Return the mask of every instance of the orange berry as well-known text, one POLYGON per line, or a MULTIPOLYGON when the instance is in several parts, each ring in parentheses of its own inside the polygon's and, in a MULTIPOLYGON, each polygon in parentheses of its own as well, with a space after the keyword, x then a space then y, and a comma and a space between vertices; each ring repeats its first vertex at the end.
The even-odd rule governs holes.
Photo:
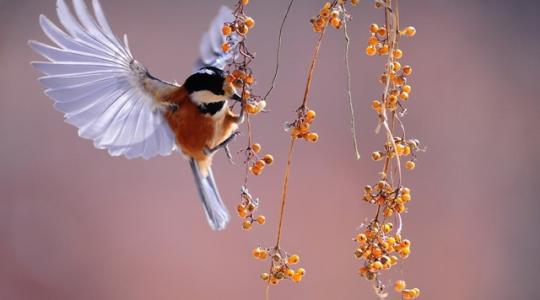
POLYGON ((302 275, 301 275, 297 273, 296 273, 292 276, 292 280, 295 282, 300 282, 302 279, 302 275))
POLYGON ((416 34, 416 30, 415 27, 411 26, 409 26, 405 28, 404 33, 409 37, 411 37, 415 35, 416 34))
POLYGON ((400 292, 406 288, 406 282, 403 280, 399 280, 395 282, 394 287, 397 292, 400 292))
POLYGON ((373 46, 368 46, 365 51, 365 52, 368 56, 372 56, 376 54, 377 53, 377 49, 373 46))
POLYGON ((330 2, 326 2, 323 6, 322 10, 329 10, 331 8, 332 4, 330 2))
POLYGON ((360 0, 351 0, 351 4, 354 6, 357 6, 359 4, 360 0))
POLYGON ((395 59, 399 59, 403 57, 403 51, 399 49, 395 49, 393 52, 393 55, 395 59))
POLYGON ((410 290, 404 290, 401 292, 402 294, 403 299, 410 300, 410 299, 414 299, 416 294, 415 293, 414 291, 410 290))
POLYGON ((306 135, 308 141, 313 142, 311 143, 316 143, 318 141, 319 137, 317 133, 316 133, 311 132, 306 135))
POLYGON ((377 33, 379 29, 379 26, 376 24, 374 23, 370 25, 369 30, 372 33, 377 33))
POLYGON ((298 128, 299 130, 304 133, 308 131, 310 127, 310 124, 306 122, 302 123, 298 126, 298 128))
POLYGON ((373 151, 372 156, 371 154, 373 160, 376 161, 381 160, 383 156, 383 153, 378 151, 374 152, 373 151))
POLYGON ((254 167, 261 169, 263 169, 265 167, 266 163, 265 164, 264 160, 257 160, 254 165, 254 167))
POLYGON ((242 5, 246 6, 247 5, 249 4, 249 0, 242 0, 242 5))
POLYGON ((332 26, 336 28, 337 29, 339 29, 341 27, 342 23, 340 19, 338 18, 332 18, 330 22, 332 26))
POLYGON ((288 263, 292 265, 297 264, 299 262, 300 258, 299 256, 295 254, 296 255, 292 255, 288 257, 288 263))
POLYGON ((378 50, 378 54, 383 55, 387 55, 389 51, 389 46, 386 44, 385 44, 380 48, 378 50))
POLYGON ((247 220, 243 222, 242 226, 244 230, 250 230, 252 227, 252 222, 251 222, 247 220))
POLYGON ((267 165, 271 165, 273 163, 274 159, 272 155, 268 154, 267 154, 262 158, 267 165))
POLYGON ((245 24, 241 24, 238 28, 237 31, 239 34, 244 36, 247 35, 248 31, 249 31, 249 27, 245 24))
POLYGON ((409 96, 410 95, 406 92, 401 92, 399 96, 400 98, 401 99, 405 101, 408 100, 409 96))
POLYGON ((307 111, 305 116, 306 120, 312 121, 311 120, 315 119, 316 115, 316 112, 314 110, 310 110, 308 111, 307 111))
POLYGON ((379 40, 374 36, 370 36, 372 37, 369 37, 368 41, 368 45, 370 46, 374 46, 378 44, 379 42, 379 40))
POLYGON ((251 92, 247 90, 244 90, 242 93, 242 99, 244 100, 248 100, 251 96, 251 92))
POLYGON ((251 149, 254 153, 258 153, 260 152, 262 148, 260 144, 256 143, 252 144, 254 145, 251 145, 251 149))
POLYGON ((383 264, 379 261, 375 261, 375 262, 371 264, 371 268, 375 270, 379 270, 383 269, 383 264))
POLYGON ((411 243, 410 240, 406 239, 402 241, 401 240, 400 246, 405 247, 410 247, 411 243))
POLYGON ((253 18, 249 17, 245 20, 245 24, 250 28, 253 28, 255 26, 255 22, 253 18))
POLYGON ((382 104, 381 102, 377 100, 373 100, 372 103, 371 107, 375 110, 379 112, 382 108, 382 104))
POLYGON ((261 253, 261 249, 262 248, 259 247, 255 248, 252 252, 252 256, 255 258, 259 258, 261 253))
POLYGON ((222 31, 223 35, 228 36, 232 33, 232 27, 228 25, 224 25, 226 26, 223 26, 222 31))
POLYGON ((412 89, 413 88, 409 85, 405 85, 402 87, 402 91, 410 94, 410 93, 412 89))
POLYGON ((237 69, 235 70, 231 73, 233 77, 237 78, 238 79, 243 80, 245 78, 246 74, 244 71, 237 69))
POLYGON ((289 268, 288 267, 285 271, 285 275, 289 277, 293 277, 295 274, 294 270, 293 270, 289 268))
POLYGON ((378 258, 382 256, 382 251, 381 249, 377 247, 378 248, 373 248, 372 251, 372 255, 373 253, 374 257, 378 258))
POLYGON ((253 167, 249 167, 251 168, 249 169, 252 174, 256 176, 260 175, 262 173, 262 169, 260 168, 258 168, 254 166, 253 167))
POLYGON ((401 248, 399 251, 399 255, 403 258, 407 258, 410 253, 410 248, 401 248))
POLYGON ((264 215, 261 215, 257 216, 256 220, 258 224, 263 225, 265 223, 266 219, 264 215))
POLYGON ((296 270, 296 274, 300 274, 302 276, 306 275, 305 274, 305 269, 301 268, 300 268, 296 270))
POLYGON ((409 194, 402 194, 401 196, 404 202, 409 202, 411 199, 411 195, 409 194))
POLYGON ((386 223, 382 225, 382 229, 384 233, 388 233, 392 230, 393 226, 391 223, 386 223))
POLYGON ((251 85, 254 83, 254 77, 250 74, 249 76, 248 74, 244 80, 246 84, 251 85))
POLYGON ((230 50, 230 46, 229 43, 225 42, 226 43, 223 43, 221 47, 223 52, 228 52, 230 50))
POLYGON ((383 37, 386 36, 387 32, 385 27, 380 27, 377 32, 377 34, 383 37))
POLYGON ((367 236, 365 234, 362 233, 358 234, 355 238, 355 240, 361 244, 363 244, 367 242, 367 236))
POLYGON ((270 277, 271 276, 267 273, 262 273, 260 276, 260 277, 263 281, 267 281, 270 277))
POLYGON ((407 161, 405 165, 406 169, 411 170, 413 170, 415 167, 415 163, 412 161, 407 161))
POLYGON ((406 66, 404 66, 403 69, 403 74, 406 76, 408 76, 412 74, 412 67, 408 65, 406 66))
POLYGON ((248 103, 245 105, 245 109, 247 113, 251 114, 255 114, 259 112, 258 107, 250 103, 248 103))

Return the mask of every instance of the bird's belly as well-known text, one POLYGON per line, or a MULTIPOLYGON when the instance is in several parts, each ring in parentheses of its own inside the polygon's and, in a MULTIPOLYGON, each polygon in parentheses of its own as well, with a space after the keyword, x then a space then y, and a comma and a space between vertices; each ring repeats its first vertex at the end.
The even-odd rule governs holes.
POLYGON ((202 160, 206 158, 205 149, 209 149, 215 147, 219 142, 219 135, 222 134, 222 129, 217 126, 220 123, 210 117, 202 115, 197 111, 192 111, 189 107, 183 110, 181 109, 175 113, 167 116, 167 120, 171 128, 176 135, 177 143, 184 154, 198 160, 202 160))

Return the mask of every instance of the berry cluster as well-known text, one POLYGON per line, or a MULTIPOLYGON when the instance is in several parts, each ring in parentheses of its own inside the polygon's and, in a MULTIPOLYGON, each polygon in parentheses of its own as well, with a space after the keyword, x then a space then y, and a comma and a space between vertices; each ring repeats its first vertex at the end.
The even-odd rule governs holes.
MULTIPOLYGON (((415 163, 418 151, 423 151, 424 149, 420 148, 420 143, 418 139, 410 139, 406 141, 399 137, 394 137, 394 142, 388 142, 384 144, 385 151, 376 151, 371 154, 372 160, 377 161, 391 159, 396 155, 404 157, 410 156, 413 157, 405 162, 405 169, 412 170, 416 167, 416 163, 415 163)), ((373 107, 376 107, 376 101, 373 102, 373 107)))
POLYGON ((410 289, 406 289, 406 282, 402 280, 397 280, 394 285, 394 289, 398 292, 401 292, 403 299, 414 299, 420 296, 420 290, 417 288, 410 289))
MULTIPOLYGON (((364 190, 363 200, 371 204, 377 205, 383 212, 384 217, 391 217, 396 213, 400 214, 406 212, 406 204, 411 201, 411 192, 409 188, 405 187, 394 189, 387 180, 380 180, 374 187, 367 185, 364 190)), ((378 224, 378 221, 373 222, 378 224)))
POLYGON ((397 233, 392 234, 393 228, 393 224, 389 222, 381 224, 377 221, 373 221, 367 225, 363 233, 358 234, 354 240, 358 243, 358 247, 355 251, 355 256, 360 259, 365 259, 364 264, 359 270, 359 274, 369 280, 376 280, 380 270, 387 270, 398 263, 399 259, 395 254, 397 254, 403 259, 407 258, 410 253, 410 240, 402 239, 401 234, 397 233))
MULTIPOLYGON (((341 29, 345 21, 350 18, 350 16, 345 9, 344 5, 346 2, 346 0, 337 0, 339 1, 326 2, 321 9, 318 16, 312 18, 311 21, 313 28, 314 32, 322 32, 327 25, 329 24, 336 29, 341 29)), ((359 0, 351 0, 351 4, 354 6, 358 5, 359 0)))
POLYGON ((267 154, 262 157, 263 158, 259 157, 259 154, 262 148, 260 144, 256 143, 250 146, 250 148, 252 153, 249 155, 252 159, 250 160, 254 162, 252 164, 249 168, 249 170, 252 174, 257 176, 261 174, 264 168, 273 164, 274 159, 272 155, 271 154, 267 154))
MULTIPOLYGON (((396 0, 375 0, 375 8, 384 8, 385 18, 385 25, 372 24, 368 27, 370 34, 367 47, 365 51, 368 56, 387 56, 387 60, 383 74, 379 77, 379 81, 384 87, 382 98, 372 101, 371 107, 377 114, 379 122, 377 132, 382 126, 386 132, 386 140, 383 151, 374 151, 371 156, 374 161, 381 161, 383 165, 379 181, 373 186, 368 185, 364 189, 363 200, 378 207, 375 217, 367 223, 363 232, 357 235, 354 240, 359 243, 354 253, 357 258, 363 260, 363 264, 359 271, 361 276, 374 282, 375 289, 380 296, 384 294, 384 286, 380 278, 382 271, 387 270, 398 263, 399 259, 406 259, 411 252, 411 241, 401 238, 402 224, 401 214, 407 212, 407 205, 411 200, 411 189, 402 185, 401 158, 410 156, 405 165, 405 169, 412 170, 416 167, 417 152, 422 151, 419 140, 406 138, 405 129, 401 119, 405 114, 404 102, 409 100, 412 87, 408 82, 412 73, 412 67, 408 65, 402 66, 400 62, 404 55, 404 51, 397 47, 401 36, 413 37, 416 33, 416 29, 410 26, 400 31, 399 24, 398 5, 396 0), (388 220, 392 217, 396 220, 396 226, 388 220)), ((406 289, 404 280, 398 280, 395 284, 395 290, 401 293, 402 299, 416 299, 420 294, 419 288, 406 289)))
POLYGON ((242 226, 244 230, 251 230, 253 223, 257 223, 263 225, 266 221, 265 215, 259 215, 255 217, 254 214, 257 209, 259 205, 259 198, 254 198, 250 195, 248 190, 244 187, 242 187, 241 195, 242 199, 240 204, 238 204, 237 209, 238 216, 244 219, 242 226))
MULTIPOLYGON (((225 52, 229 52, 232 48, 236 46, 237 37, 234 36, 233 33, 237 33, 241 38, 245 38, 251 28, 252 29, 255 25, 255 22, 253 18, 249 17, 242 13, 241 15, 237 16, 234 21, 229 23, 225 23, 222 29, 222 34, 227 37, 226 41, 222 45, 222 50, 225 52)), ((245 5, 241 4, 243 6, 245 5)))
POLYGON ((227 84, 225 89, 231 92, 238 89, 243 91, 241 97, 244 104, 244 108, 247 113, 254 115, 264 110, 267 104, 265 100, 260 99, 260 97, 252 95, 252 86, 255 81, 253 75, 252 70, 241 64, 226 76, 226 80, 227 84))
POLYGON ((247 188, 248 174, 260 175, 265 166, 272 164, 274 159, 272 155, 266 154, 261 159, 258 155, 261 150, 260 144, 252 143, 252 131, 250 119, 250 115, 254 115, 265 110, 266 105, 266 101, 252 94, 253 85, 255 81, 250 65, 255 56, 248 51, 246 44, 247 33, 255 26, 255 20, 244 13, 244 8, 249 4, 249 0, 239 0, 234 11, 234 21, 223 24, 222 33, 227 39, 222 46, 222 50, 227 52, 233 49, 237 50, 238 55, 233 56, 233 60, 228 66, 228 74, 226 77, 226 92, 232 92, 241 90, 242 108, 247 114, 248 145, 245 150, 240 151, 245 153, 246 157, 244 161, 246 168, 244 184, 241 188, 241 200, 237 207, 238 215, 243 219, 242 228, 246 230, 250 230, 253 223, 264 224, 266 220, 264 216, 260 215, 255 218, 253 214, 257 209, 259 205, 259 199, 252 197, 247 188))
POLYGON ((302 138, 307 141, 314 143, 318 141, 319 137, 317 133, 310 131, 311 125, 316 116, 316 112, 313 110, 308 110, 304 113, 305 109, 300 109, 298 118, 294 122, 286 123, 286 129, 294 139, 302 138))
POLYGON ((267 258, 271 258, 271 265, 270 272, 261 274, 261 279, 274 285, 285 279, 289 279, 295 282, 300 282, 303 278, 305 274, 305 270, 303 268, 293 269, 292 266, 298 264, 301 258, 297 254, 289 255, 278 248, 271 248, 267 249, 258 247, 253 250, 252 254, 255 259, 266 260, 267 258))

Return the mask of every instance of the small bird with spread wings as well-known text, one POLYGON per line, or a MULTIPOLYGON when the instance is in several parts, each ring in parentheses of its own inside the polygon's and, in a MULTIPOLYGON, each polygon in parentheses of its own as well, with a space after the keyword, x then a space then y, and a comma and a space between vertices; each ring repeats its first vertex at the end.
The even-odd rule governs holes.
POLYGON ((203 35, 197 71, 186 79, 182 85, 163 81, 151 75, 145 67, 134 59, 129 48, 127 36, 122 41, 114 34, 109 25, 98 0, 92 0, 93 15, 83 0, 73 0, 74 15, 64 0, 57 0, 57 15, 65 30, 59 28, 42 14, 39 19, 41 27, 47 36, 57 46, 52 46, 34 41, 28 42, 34 50, 48 60, 47 62, 31 62, 33 66, 45 75, 38 79, 46 87, 45 94, 54 100, 54 107, 65 115, 66 122, 78 128, 80 137, 93 140, 95 147, 99 149, 107 149, 110 155, 149 159, 159 155, 166 156, 177 150, 181 151, 189 160, 210 227, 215 230, 223 230, 230 217, 220 196, 211 169, 212 155, 231 141, 237 133, 238 126, 243 120, 243 108, 239 115, 233 113, 228 104, 228 100, 241 101, 236 91, 226 88, 224 67, 237 55, 234 50, 224 54, 220 47, 224 41, 221 30, 224 23, 232 21, 234 17, 230 9, 223 6, 211 24, 210 30, 203 35))

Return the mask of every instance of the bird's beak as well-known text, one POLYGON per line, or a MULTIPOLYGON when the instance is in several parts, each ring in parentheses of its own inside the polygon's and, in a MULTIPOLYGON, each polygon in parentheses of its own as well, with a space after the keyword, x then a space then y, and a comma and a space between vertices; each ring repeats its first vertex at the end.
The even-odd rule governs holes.
POLYGON ((237 100, 235 101, 241 102, 242 100, 242 99, 238 94, 234 93, 233 94, 231 97, 232 100, 237 100))

